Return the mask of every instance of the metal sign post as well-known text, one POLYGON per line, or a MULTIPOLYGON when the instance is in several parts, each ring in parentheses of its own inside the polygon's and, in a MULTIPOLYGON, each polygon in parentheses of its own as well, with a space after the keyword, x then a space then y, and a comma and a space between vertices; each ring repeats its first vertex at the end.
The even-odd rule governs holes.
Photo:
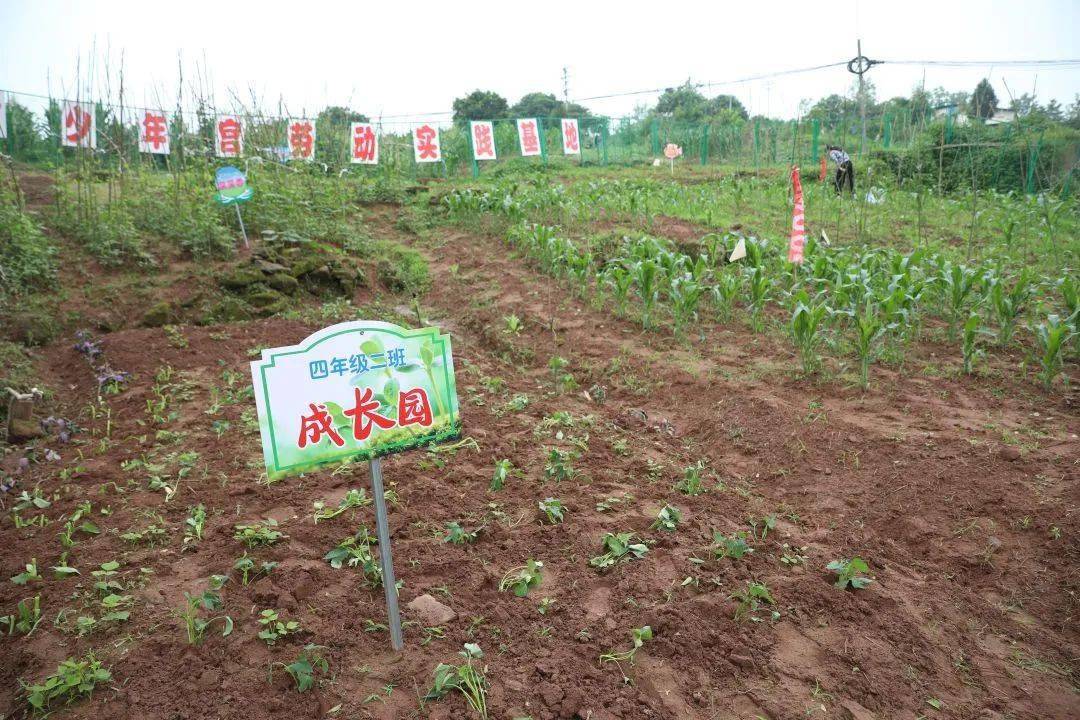
POLYGON ((380 457, 374 457, 369 463, 376 516, 377 534, 379 544, 383 581, 388 614, 392 647, 394 651, 401 651, 403 647, 403 639, 395 576, 392 563, 392 556, 380 457))
POLYGON ((240 210, 239 203, 235 203, 234 206, 235 207, 243 237, 245 247, 249 247, 249 242, 246 234, 246 230, 243 222, 240 210))

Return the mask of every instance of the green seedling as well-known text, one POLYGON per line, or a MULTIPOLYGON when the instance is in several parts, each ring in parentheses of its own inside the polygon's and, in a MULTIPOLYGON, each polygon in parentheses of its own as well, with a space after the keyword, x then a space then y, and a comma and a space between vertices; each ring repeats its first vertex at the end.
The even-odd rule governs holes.
POLYGON ((8 636, 17 633, 28 636, 33 632, 41 622, 40 595, 30 598, 26 598, 19 601, 14 614, 0 617, 0 628, 6 626, 8 636))
MULTIPOLYGON (((653 639, 653 632, 650 626, 647 625, 640 628, 635 628, 631 630, 632 638, 632 646, 629 650, 623 651, 613 651, 601 655, 599 659, 601 664, 612 662, 618 665, 623 662, 629 662, 632 666, 637 651, 643 646, 645 642, 653 639)), ((629 678, 626 677, 624 672, 624 682, 629 684, 629 678)))
POLYGON ((972 313, 964 323, 962 335, 962 344, 963 370, 965 374, 970 375, 974 372, 974 365, 984 353, 978 346, 978 336, 984 332, 980 329, 981 318, 978 313, 972 313))
POLYGON ((263 576, 269 575, 279 563, 270 561, 264 562, 257 566, 254 560, 245 551, 243 555, 234 562, 233 569, 241 573, 242 586, 246 586, 263 576))
POLYGON ((329 674, 329 666, 327 661, 322 655, 323 646, 307 643, 295 661, 287 665, 279 663, 294 680, 297 691, 303 693, 314 687, 317 673, 329 674))
POLYGON ((634 559, 641 559, 648 551, 648 546, 642 542, 635 542, 636 537, 632 532, 620 533, 607 532, 602 539, 602 545, 603 553, 590 559, 589 565, 600 570, 608 569, 616 564, 634 559))
POLYGON ((754 551, 747 542, 748 533, 745 531, 735 531, 729 537, 719 532, 714 532, 714 536, 713 541, 714 545, 713 550, 714 554, 717 559, 727 558, 740 559, 748 554, 752 554, 754 551))
POLYGON ((140 530, 134 530, 121 534, 120 538, 134 545, 144 545, 153 547, 159 544, 164 544, 168 539, 168 531, 156 523, 152 523, 140 530))
POLYGON ((675 484, 674 489, 686 495, 695 496, 702 494, 706 492, 704 485, 703 475, 705 468, 705 462, 700 460, 696 463, 688 466, 684 469, 683 478, 675 484))
POLYGON ((549 497, 538 502, 539 510, 545 515, 548 523, 553 524, 564 522, 566 509, 560 499, 549 497))
POLYGON ((577 472, 571 463, 576 459, 576 455, 572 451, 562 450, 555 447, 550 447, 547 453, 547 460, 544 467, 544 474, 547 479, 557 482, 573 480, 576 476, 577 472))
POLYGON ((301 632, 300 622, 293 620, 283 620, 279 615, 277 610, 271 609, 266 609, 260 612, 259 622, 263 629, 258 633, 258 637, 269 645, 274 645, 277 640, 288 635, 301 632))
POLYGON ((272 518, 268 518, 257 523, 248 525, 235 525, 234 539, 241 541, 248 549, 272 545, 287 536, 277 530, 278 522, 272 518))
POLYGON ((506 459, 496 461, 492 479, 490 486, 490 491, 498 491, 503 489, 506 480, 513 468, 511 461, 506 459))
POLYGON ((183 542, 185 545, 194 544, 202 540, 207 516, 206 508, 202 503, 197 506, 189 509, 189 514, 185 521, 185 532, 183 542))
POLYGON ((105 595, 122 592, 124 588, 116 579, 120 563, 116 561, 109 561, 102 564, 98 570, 91 571, 91 576, 95 578, 94 588, 99 593, 105 595))
POLYGON ((548 613, 552 606, 556 602, 553 598, 546 597, 542 598, 537 609, 538 609, 539 614, 544 615, 548 613))
POLYGON ((327 520, 335 518, 351 508, 366 507, 372 503, 364 488, 350 489, 334 509, 329 509, 324 501, 317 501, 313 502, 314 512, 313 519, 316 524, 321 520, 327 520))
POLYGON ((784 543, 782 547, 782 555, 780 559, 781 563, 787 566, 805 565, 808 558, 806 554, 808 546, 797 547, 784 543))
POLYGON ((1039 351, 1038 358, 1041 369, 1039 375, 1045 388, 1049 390, 1062 368, 1063 363, 1064 349, 1068 342, 1070 334, 1070 327, 1061 321, 1057 314, 1049 314, 1045 322, 1040 323, 1035 329, 1035 335, 1038 343, 1039 351))
POLYGON ((327 552, 324 558, 334 569, 339 569, 345 565, 360 569, 366 582, 373 587, 378 587, 382 585, 382 571, 374 556, 372 546, 376 541, 369 533, 366 527, 361 526, 360 530, 353 536, 344 540, 327 552))
POLYGON ((221 621, 223 627, 222 636, 227 637, 233 631, 233 620, 227 615, 216 616, 205 619, 200 616, 200 610, 215 612, 222 609, 223 605, 220 594, 216 590, 209 589, 198 595, 192 595, 185 591, 185 606, 177 612, 185 629, 188 645, 201 645, 210 626, 217 621, 221 621))
POLYGON ((752 517, 748 520, 752 530, 752 535, 761 541, 765 540, 769 532, 775 529, 777 518, 776 514, 774 513, 767 516, 761 520, 761 528, 759 534, 758 527, 758 521, 752 517))
POLYGON ((69 658, 61 662, 54 673, 45 678, 40 684, 21 684, 33 714, 48 714, 59 704, 67 705, 83 697, 90 697, 97 685, 109 682, 112 678, 112 673, 99 662, 90 651, 82 660, 69 658))
POLYGON ((524 566, 513 568, 506 573, 499 584, 499 592, 513 591, 516 596, 525 597, 532 588, 539 587, 542 581, 542 573, 543 563, 530 558, 524 566))
POLYGON ((854 589, 864 588, 874 581, 870 578, 864 577, 859 573, 869 572, 869 568, 866 562, 858 557, 848 559, 834 560, 827 565, 826 569, 837 574, 838 578, 834 584, 838 588, 845 589, 849 586, 854 589))
POLYGON ((729 597, 738 602, 734 617, 735 621, 739 621, 748 616, 753 620, 759 620, 751 614, 758 611, 762 604, 776 604, 770 592, 765 583, 748 581, 745 589, 734 592, 729 597))
POLYGON ((25 564, 25 570, 11 577, 10 581, 17 585, 25 585, 33 581, 40 581, 43 579, 38 570, 36 558, 33 558, 29 563, 25 564))
POLYGON ((482 527, 470 532, 465 531, 463 527, 455 520, 446 524, 446 533, 443 539, 444 542, 452 544, 465 544, 475 542, 482 527))
POLYGON ((520 333, 523 328, 523 324, 519 317, 514 314, 511 314, 503 318, 504 324, 504 333, 512 335, 516 335, 520 333))
POLYGON ((681 512, 677 507, 670 505, 665 505, 659 512, 657 518, 650 527, 656 529, 672 532, 676 530, 681 519, 681 512))
POLYGON ((424 697, 424 701, 441 699, 454 690, 461 691, 469 705, 479 716, 483 720, 487 720, 486 691, 487 681, 482 671, 473 662, 483 658, 483 652, 477 644, 467 643, 459 653, 465 660, 465 664, 457 666, 444 663, 440 663, 434 670, 433 686, 424 697))

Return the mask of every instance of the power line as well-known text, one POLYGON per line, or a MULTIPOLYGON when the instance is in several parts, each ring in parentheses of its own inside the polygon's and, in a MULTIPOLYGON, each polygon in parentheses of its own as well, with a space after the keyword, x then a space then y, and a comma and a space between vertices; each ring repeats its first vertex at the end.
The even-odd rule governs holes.
POLYGON ((939 66, 970 67, 983 67, 987 66, 1000 67, 1065 67, 1080 66, 1080 59, 1061 59, 1057 60, 928 60, 882 60, 878 62, 896 65, 916 65, 939 66))

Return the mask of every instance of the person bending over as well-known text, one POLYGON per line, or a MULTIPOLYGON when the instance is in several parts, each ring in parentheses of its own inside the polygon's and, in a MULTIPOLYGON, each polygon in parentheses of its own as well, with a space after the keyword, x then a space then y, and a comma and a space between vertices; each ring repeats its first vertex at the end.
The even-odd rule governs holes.
POLYGON ((834 180, 834 185, 838 195, 846 184, 850 192, 854 194, 854 170, 852 162, 848 154, 842 150, 839 146, 827 145, 828 154, 837 167, 834 180))

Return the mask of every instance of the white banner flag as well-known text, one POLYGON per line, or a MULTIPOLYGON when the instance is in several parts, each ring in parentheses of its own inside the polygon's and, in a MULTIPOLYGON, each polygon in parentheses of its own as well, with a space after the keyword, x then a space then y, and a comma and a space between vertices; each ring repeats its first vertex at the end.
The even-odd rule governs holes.
POLYGON ((431 162, 438 162, 442 160, 439 133, 438 129, 431 125, 425 124, 413 129, 414 158, 416 163, 431 162))
POLYGON ((541 146, 538 120, 534 118, 528 118, 526 119, 517 119, 517 124, 521 154, 524 157, 541 155, 541 146))
POLYGON ((243 129, 239 117, 232 115, 220 115, 216 117, 215 130, 215 153, 217 157, 227 158, 240 157, 243 153, 243 129))
POLYGON ((0 139, 6 139, 8 135, 7 128, 7 104, 5 96, 0 92, 0 139))
POLYGON ((62 122, 61 139, 62 146, 69 147, 79 147, 96 149, 96 119, 93 105, 89 103, 82 103, 71 101, 64 101, 62 107, 61 124, 62 122))
POLYGON ((565 118, 561 120, 562 126, 562 137, 563 151, 565 155, 580 155, 580 142, 578 120, 565 118))
POLYGON ((144 109, 143 116, 139 122, 139 151, 143 153, 160 154, 166 155, 170 153, 170 142, 168 122, 168 117, 164 111, 144 109))
POLYGON ((472 140, 474 160, 496 160, 496 154, 493 125, 492 121, 472 121, 470 124, 470 129, 472 140))
POLYGON ((351 127, 351 162, 362 164, 378 164, 379 152, 378 138, 372 125, 368 123, 352 122, 351 127))

